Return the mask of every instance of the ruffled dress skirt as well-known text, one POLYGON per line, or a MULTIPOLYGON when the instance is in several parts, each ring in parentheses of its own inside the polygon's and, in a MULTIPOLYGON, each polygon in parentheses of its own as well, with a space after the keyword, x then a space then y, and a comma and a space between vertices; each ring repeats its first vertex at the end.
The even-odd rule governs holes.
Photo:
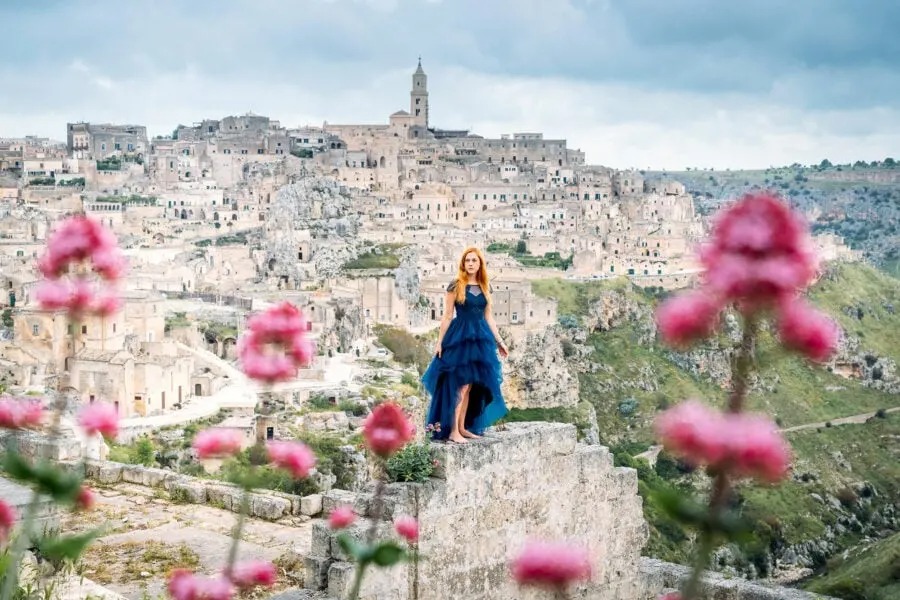
MULTIPOLYGON (((453 422, 461 387, 470 383, 469 401, 464 422, 466 430, 479 434, 506 414, 507 410, 501 392, 501 366, 494 337, 483 315, 484 303, 479 311, 476 306, 457 305, 457 315, 452 321, 442 341, 442 357, 435 356, 422 377, 422 381, 431 398, 426 425, 440 424, 440 429, 433 434, 433 439, 446 439, 453 429, 453 422)), ((470 297, 472 304, 478 304, 477 299, 470 297)))

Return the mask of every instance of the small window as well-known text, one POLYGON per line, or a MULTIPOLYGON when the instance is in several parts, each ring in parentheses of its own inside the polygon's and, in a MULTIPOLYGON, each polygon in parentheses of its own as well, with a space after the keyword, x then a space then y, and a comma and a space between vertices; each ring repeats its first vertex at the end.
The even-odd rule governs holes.
POLYGON ((39 332, 39 325, 35 324, 33 324, 32 327, 32 334, 36 336, 39 332))
POLYGON ((81 333, 83 334, 87 334, 87 327, 86 325, 82 325, 81 329, 81 333))

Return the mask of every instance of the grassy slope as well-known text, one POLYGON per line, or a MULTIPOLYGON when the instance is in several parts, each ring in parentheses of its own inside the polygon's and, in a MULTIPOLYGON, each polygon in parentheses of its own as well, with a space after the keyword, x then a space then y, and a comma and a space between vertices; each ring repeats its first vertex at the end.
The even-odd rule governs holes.
MULTIPOLYGON (((779 515, 778 537, 789 543, 812 539, 824 532, 824 524, 835 521, 835 511, 822 505, 809 494, 833 495, 852 482, 868 481, 876 486, 882 499, 897 498, 900 476, 896 446, 886 443, 900 434, 900 414, 866 424, 804 431, 790 434, 798 472, 812 472, 818 479, 811 483, 789 482, 774 488, 745 488, 748 512, 779 515), (831 453, 839 451, 852 466, 852 471, 837 469, 831 453)), ((707 378, 694 376, 673 364, 665 347, 637 344, 637 324, 628 322, 610 331, 590 334, 587 342, 593 347, 592 360, 603 367, 595 373, 579 373, 581 398, 595 406, 602 441, 635 454, 653 442, 651 423, 658 410, 692 395, 720 405, 726 392, 707 378), (637 401, 637 410, 629 416, 620 413, 620 403, 630 397, 637 401), (656 383, 656 390, 640 389, 642 380, 656 383)), ((752 407, 777 415, 783 426, 827 420, 900 404, 897 398, 838 376, 778 350, 771 340, 764 341, 760 361, 766 381, 774 382, 774 391, 757 393, 749 399, 752 407)), ((811 291, 811 300, 862 339, 864 347, 898 359, 899 344, 891 345, 891 331, 899 331, 900 320, 884 306, 893 303, 900 311, 900 282, 864 265, 838 265, 832 278, 824 279, 811 291), (845 315, 843 307, 862 305, 866 314, 862 320, 845 315)), ((536 294, 558 299, 560 315, 583 316, 602 291, 613 289, 623 291, 639 302, 653 304, 655 300, 623 279, 578 284, 557 279, 533 283, 536 294)), ((645 509, 651 525, 651 544, 646 550, 668 560, 683 561, 686 555, 677 525, 665 520, 649 506, 645 509)), ((655 485, 652 474, 644 472, 642 493, 655 485)), ((845 548, 858 541, 848 535, 845 548)))
POLYGON ((825 594, 835 594, 845 598, 864 598, 868 600, 890 600, 900 598, 900 532, 879 541, 832 569, 820 579, 806 586, 809 591, 825 594))

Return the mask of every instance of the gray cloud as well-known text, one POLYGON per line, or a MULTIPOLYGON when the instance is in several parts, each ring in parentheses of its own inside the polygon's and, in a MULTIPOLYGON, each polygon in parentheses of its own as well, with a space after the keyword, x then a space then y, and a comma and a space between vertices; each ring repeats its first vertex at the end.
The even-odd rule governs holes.
POLYGON ((170 131, 177 123, 253 110, 294 125, 300 122, 384 121, 388 113, 406 106, 409 76, 420 52, 429 75, 435 124, 449 127, 470 126, 490 135, 515 129, 541 130, 581 145, 596 162, 676 167, 694 164, 735 166, 738 160, 764 167, 789 152, 783 162, 818 162, 826 148, 850 158, 884 158, 900 131, 900 71, 900 38, 889 29, 900 21, 900 2, 821 0, 734 2, 703 0, 494 0, 490 1, 334 0, 228 2, 163 0, 151 2, 54 2, 2 4, 0 18, 13 34, 0 69, 0 134, 61 134, 66 120, 84 119, 144 122, 156 133, 170 131))

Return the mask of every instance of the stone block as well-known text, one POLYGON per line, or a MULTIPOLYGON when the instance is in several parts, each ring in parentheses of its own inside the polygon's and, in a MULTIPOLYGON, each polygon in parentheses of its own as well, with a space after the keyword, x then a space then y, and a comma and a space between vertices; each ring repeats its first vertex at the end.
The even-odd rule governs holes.
POLYGON ((360 515, 367 514, 369 503, 369 496, 349 491, 336 489, 332 489, 322 495, 322 511, 327 514, 331 512, 339 506, 346 505, 351 506, 356 513, 360 515))
POLYGON ((122 479, 124 465, 119 463, 107 462, 95 462, 86 464, 86 476, 102 484, 112 484, 119 483, 122 479))
POLYGON ((170 496, 175 499, 195 504, 202 504, 206 502, 207 496, 206 488, 204 484, 193 479, 175 479, 171 481, 169 488, 170 496))
POLYGON ((322 513, 323 503, 323 497, 319 494, 312 494, 314 495, 305 496, 300 499, 300 508, 299 513, 308 516, 315 516, 322 513))
POLYGON ((349 598, 352 587, 355 570, 353 563, 343 562, 334 562, 329 565, 327 576, 327 591, 329 595, 341 600, 345 600, 349 598))
POLYGON ((334 533, 325 522, 316 522, 312 524, 310 554, 330 558, 332 557, 331 550, 331 539, 334 533))
POLYGON ((234 511, 238 511, 240 506, 241 491, 236 487, 219 484, 206 484, 206 490, 207 502, 212 505, 225 510, 234 511))
POLYGON ((325 590, 328 586, 328 578, 329 568, 333 561, 331 558, 312 555, 304 557, 305 578, 304 581, 306 586, 311 589, 318 590, 325 590))
POLYGON ((145 467, 140 465, 123 465, 122 474, 122 480, 126 482, 141 485, 148 487, 162 487, 167 480, 177 477, 175 473, 161 469, 145 467))
POLYGON ((249 515, 268 520, 276 520, 291 514, 291 502, 283 498, 260 494, 251 494, 250 507, 249 515))

